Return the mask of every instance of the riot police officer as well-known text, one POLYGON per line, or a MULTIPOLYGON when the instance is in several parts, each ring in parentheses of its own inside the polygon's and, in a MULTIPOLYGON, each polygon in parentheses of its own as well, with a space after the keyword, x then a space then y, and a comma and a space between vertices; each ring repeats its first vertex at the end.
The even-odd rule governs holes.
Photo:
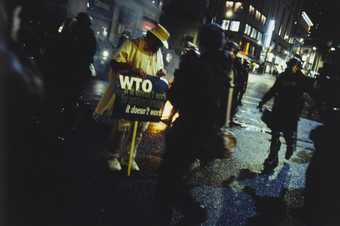
POLYGON ((274 97, 274 103, 272 111, 272 122, 271 124, 272 136, 269 155, 264 163, 265 169, 272 169, 276 167, 278 163, 278 153, 281 147, 280 136, 282 132, 287 144, 287 148, 285 157, 288 161, 296 149, 297 130, 298 122, 304 103, 303 94, 311 89, 312 85, 303 74, 301 71, 302 67, 302 61, 300 57, 296 56, 287 62, 287 68, 283 73, 279 75, 276 81, 269 91, 264 95, 258 106, 261 112, 264 104, 274 97))

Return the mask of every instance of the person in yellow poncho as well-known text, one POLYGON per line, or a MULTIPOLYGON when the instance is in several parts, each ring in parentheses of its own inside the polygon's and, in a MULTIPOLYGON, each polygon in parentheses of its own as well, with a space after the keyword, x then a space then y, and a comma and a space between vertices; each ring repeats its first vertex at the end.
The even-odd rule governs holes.
MULTIPOLYGON (((110 84, 97 106, 95 111, 95 115, 110 115, 112 112, 115 99, 114 84, 116 76, 121 73, 129 73, 143 77, 147 75, 162 77, 166 75, 166 71, 164 70, 163 57, 161 51, 162 46, 168 49, 168 45, 167 41, 170 35, 168 31, 164 27, 158 24, 155 27, 147 32, 146 36, 138 39, 125 41, 111 62, 111 69, 109 75, 110 84)), ((127 145, 123 145, 124 138, 128 139, 131 135, 133 122, 128 120, 120 119, 114 121, 110 143, 107 151, 109 152, 110 158, 108 162, 111 170, 117 171, 122 170, 121 163, 126 162, 127 150, 127 145)), ((136 147, 137 148, 142 138, 143 133, 147 130, 149 123, 147 122, 142 122, 138 125, 136 147)), ((138 171, 139 167, 134 159, 132 165, 132 170, 138 171)))

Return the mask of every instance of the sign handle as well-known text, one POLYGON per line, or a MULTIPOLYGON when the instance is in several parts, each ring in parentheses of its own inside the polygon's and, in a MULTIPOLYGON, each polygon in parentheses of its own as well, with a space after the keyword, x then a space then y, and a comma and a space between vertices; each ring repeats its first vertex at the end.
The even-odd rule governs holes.
POLYGON ((133 157, 135 153, 136 136, 137 132, 138 125, 138 121, 134 121, 133 131, 131 143, 130 148, 129 154, 128 171, 127 173, 129 177, 131 174, 131 169, 132 165, 133 157))

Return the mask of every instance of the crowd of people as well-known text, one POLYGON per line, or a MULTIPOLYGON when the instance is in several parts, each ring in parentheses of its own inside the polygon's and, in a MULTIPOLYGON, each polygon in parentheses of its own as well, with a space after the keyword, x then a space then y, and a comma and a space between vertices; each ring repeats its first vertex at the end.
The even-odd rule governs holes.
MULTIPOLYGON (((0 3, 0 40, 1 78, 5 83, 3 108, 5 115, 4 131, 5 137, 6 180, 7 190, 6 198, 7 222, 11 225, 44 224, 36 221, 40 218, 27 213, 26 209, 37 201, 36 197, 40 195, 39 210, 45 209, 46 202, 59 202, 57 197, 52 201, 48 187, 56 183, 63 183, 63 173, 50 177, 62 167, 64 156, 62 152, 45 150, 58 149, 57 144, 65 129, 72 127, 75 120, 75 107, 82 89, 91 78, 91 66, 97 46, 94 33, 91 28, 91 18, 85 13, 79 13, 76 17, 65 20, 54 40, 36 51, 27 52, 27 45, 20 28, 24 4, 9 3, 4 6, 0 3), (45 180, 44 188, 39 187, 41 180, 45 180)), ((239 125, 236 115, 247 87, 250 68, 247 60, 237 58, 240 46, 227 38, 224 31, 218 24, 207 24, 200 27, 197 47, 192 40, 187 40, 180 57, 180 63, 174 74, 174 80, 168 93, 168 98, 179 117, 168 127, 165 137, 165 149, 162 158, 157 186, 157 194, 159 198, 160 225, 170 225, 173 208, 180 210, 185 215, 179 225, 199 225, 207 220, 207 209, 193 198, 185 179, 197 159, 202 166, 217 158, 224 158, 230 150, 224 134, 226 128, 239 125)), ((304 217, 309 226, 319 225, 332 226, 338 222, 335 210, 339 208, 339 202, 334 199, 339 188, 329 180, 323 181, 323 174, 336 178, 335 167, 336 132, 339 128, 340 117, 339 68, 337 64, 339 57, 335 54, 322 71, 320 78, 316 81, 308 79, 302 74, 302 60, 298 55, 287 62, 287 69, 279 75, 273 86, 265 95, 257 107, 262 111, 266 102, 274 97, 270 127, 272 136, 269 155, 264 162, 264 170, 270 173, 278 164, 278 153, 281 146, 280 137, 282 133, 287 143, 285 158, 289 160, 296 149, 298 120, 303 106, 303 93, 308 92, 315 98, 321 113, 323 125, 314 130, 311 135, 316 149, 306 175, 306 184, 305 217, 311 212, 312 218, 304 217)), ((119 45, 119 49, 110 60, 109 86, 96 108, 93 117, 97 119, 103 116, 110 116, 116 96, 114 84, 119 73, 129 73, 144 78, 148 75, 164 78, 167 74, 163 64, 162 48, 169 48, 168 41, 171 35, 162 25, 158 24, 143 37, 136 39, 124 38, 119 45)), ((131 139, 133 122, 124 118, 113 121, 112 132, 105 151, 106 162, 111 171, 120 171, 127 161, 128 147, 125 142, 131 139)), ((137 129, 136 150, 149 126, 149 122, 141 122, 137 129)), ((133 156, 132 169, 137 171, 141 170, 133 156)))

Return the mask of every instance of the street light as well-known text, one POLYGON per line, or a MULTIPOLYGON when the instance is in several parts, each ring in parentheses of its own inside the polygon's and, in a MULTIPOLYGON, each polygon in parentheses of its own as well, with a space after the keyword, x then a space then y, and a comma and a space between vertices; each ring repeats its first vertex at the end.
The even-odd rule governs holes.
POLYGON ((58 28, 58 32, 61 33, 62 32, 64 28, 64 24, 63 24, 58 28))
POLYGON ((109 51, 108 50, 104 50, 103 52, 102 50, 102 56, 103 60, 106 60, 109 56, 109 51))
POLYGON ((333 52, 337 50, 333 47, 331 47, 330 50, 331 51, 333 52))
POLYGON ((228 10, 226 13, 226 17, 229 18, 233 17, 234 13, 232 10, 228 10))
POLYGON ((312 48, 314 52, 315 50, 316 52, 317 48, 315 46, 312 48))

